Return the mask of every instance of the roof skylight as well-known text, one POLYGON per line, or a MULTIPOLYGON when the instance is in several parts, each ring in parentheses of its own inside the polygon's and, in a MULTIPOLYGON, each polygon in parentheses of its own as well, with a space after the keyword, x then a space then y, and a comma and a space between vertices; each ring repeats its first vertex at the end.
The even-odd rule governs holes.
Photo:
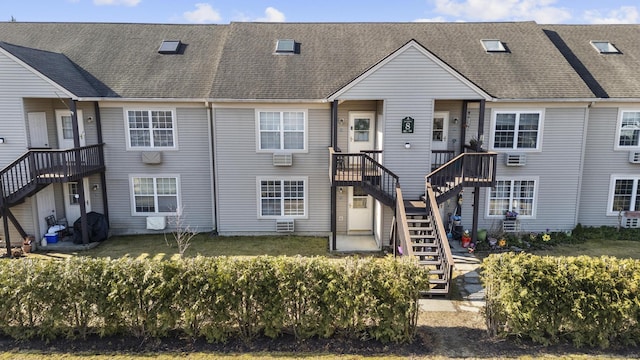
POLYGON ((482 39, 481 41, 484 48, 486 52, 505 52, 507 51, 504 45, 500 40, 494 39, 482 39))
POLYGON ((299 53, 299 44, 294 41, 296 40, 290 39, 280 39, 278 40, 277 41, 276 48, 275 52, 281 54, 295 54, 299 53))
POLYGON ((605 41, 590 41, 591 45, 600 53, 607 54, 616 53, 620 53, 620 52, 611 42, 605 41))
POLYGON ((163 54, 177 54, 181 51, 180 50, 182 44, 180 40, 163 40, 163 41, 159 49, 158 48, 158 53, 163 54))

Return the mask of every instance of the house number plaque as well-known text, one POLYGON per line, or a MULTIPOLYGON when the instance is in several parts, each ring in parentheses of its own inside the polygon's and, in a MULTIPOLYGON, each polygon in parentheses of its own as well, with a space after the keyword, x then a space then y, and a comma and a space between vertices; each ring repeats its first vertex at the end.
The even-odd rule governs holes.
POLYGON ((402 119, 402 133, 413 133, 414 131, 414 119, 411 117, 406 117, 402 119))

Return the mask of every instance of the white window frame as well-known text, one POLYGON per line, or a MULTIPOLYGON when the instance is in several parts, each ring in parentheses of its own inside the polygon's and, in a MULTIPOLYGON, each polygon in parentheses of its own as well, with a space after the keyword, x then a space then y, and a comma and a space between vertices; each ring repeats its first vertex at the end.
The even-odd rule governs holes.
POLYGON ((131 174, 129 177, 131 216, 160 216, 164 215, 167 216, 176 215, 179 208, 181 208, 181 182, 180 175, 176 174, 131 174), (156 183, 156 179, 161 178, 176 178, 176 187, 177 207, 175 211, 171 212, 136 212, 136 206, 134 188, 134 178, 154 178, 154 204, 156 209, 158 209, 158 197, 156 183))
MULTIPOLYGON (((524 215, 519 213, 521 212, 516 209, 516 211, 519 212, 518 219, 535 219, 537 216, 538 194, 539 184, 539 177, 535 176, 525 176, 521 177, 497 177, 496 180, 499 181, 511 181, 511 187, 509 197, 509 202, 512 206, 514 199, 513 186, 513 182, 518 181, 532 181, 534 182, 532 211, 531 215, 524 215)), ((491 200, 491 188, 488 188, 486 192, 486 201, 485 218, 504 218, 504 214, 490 214, 491 200)), ((512 211, 513 209, 507 209, 512 211)))
POLYGON ((308 110, 304 109, 294 108, 289 109, 285 108, 262 108, 255 110, 255 120, 256 142, 256 152, 261 153, 287 152, 290 153, 304 153, 308 152, 308 135, 309 131, 308 124, 308 110), (304 143, 302 149, 284 149, 284 134, 285 132, 282 126, 283 116, 282 114, 288 112, 299 112, 303 113, 304 119, 303 139, 304 143), (262 149, 260 123, 260 114, 264 112, 280 113, 280 149, 262 149))
POLYGON ((491 119, 491 132, 489 148, 491 150, 506 152, 510 151, 527 152, 540 152, 542 148, 543 133, 544 125, 544 117, 545 113, 544 109, 493 109, 491 119), (532 113, 539 114, 539 119, 538 128, 535 148, 523 148, 517 147, 518 131, 519 122, 521 114, 534 114, 532 113), (512 147, 498 148, 494 146, 495 144, 497 117, 498 114, 516 114, 516 119, 514 133, 514 142, 512 147))
MULTIPOLYGON (((307 219, 309 215, 309 207, 308 203, 309 195, 309 184, 308 177, 279 177, 270 176, 266 177, 257 177, 256 180, 257 219, 307 219), (262 201, 261 186, 263 181, 281 181, 281 186, 283 181, 302 181, 304 188, 304 197, 303 201, 304 205, 304 215, 284 215, 284 201, 282 201, 281 208, 281 215, 262 215, 262 201)), ((282 194, 281 200, 284 200, 284 194, 282 194)))
MULTIPOLYGON (((606 216, 619 216, 619 211, 613 209, 614 198, 615 192, 615 184, 617 180, 634 180, 634 187, 631 194, 632 200, 637 196, 640 189, 640 174, 612 174, 610 177, 610 184, 607 205, 606 216)), ((631 200, 630 209, 621 211, 640 211, 640 209, 635 209, 635 202, 631 200)))
POLYGON ((152 150, 156 151, 163 150, 178 150, 177 112, 175 108, 169 108, 139 107, 134 108, 124 108, 124 126, 127 150, 140 151, 152 150), (155 146, 153 143, 153 129, 150 124, 148 130, 150 134, 150 138, 151 146, 132 146, 131 141, 131 130, 129 127, 129 111, 137 111, 148 112, 150 122, 152 121, 151 112, 156 111, 161 111, 170 112, 172 117, 173 146, 155 146))
POLYGON ((640 109, 620 109, 618 113, 618 118, 616 124, 616 135, 614 141, 614 150, 627 151, 640 149, 640 139, 637 145, 628 145, 620 146, 620 138, 622 130, 622 125, 623 117, 625 113, 640 113, 640 109))

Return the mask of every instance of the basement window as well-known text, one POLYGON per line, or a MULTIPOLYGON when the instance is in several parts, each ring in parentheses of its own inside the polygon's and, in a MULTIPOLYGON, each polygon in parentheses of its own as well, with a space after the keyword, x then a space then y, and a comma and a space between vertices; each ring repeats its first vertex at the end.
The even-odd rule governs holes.
POLYGON ((278 54, 299 54, 300 52, 299 43, 292 39, 278 39, 277 42, 275 52, 278 54))
POLYGON ((620 53, 620 51, 611 43, 607 41, 590 41, 591 45, 600 53, 605 54, 611 54, 620 53))
POLYGON ((481 41, 484 48, 486 52, 505 52, 507 51, 504 45, 500 40, 494 39, 482 39, 481 41))
POLYGON ((163 40, 159 49, 158 48, 158 53, 163 54, 176 54, 180 53, 181 46, 182 44, 180 40, 163 40))

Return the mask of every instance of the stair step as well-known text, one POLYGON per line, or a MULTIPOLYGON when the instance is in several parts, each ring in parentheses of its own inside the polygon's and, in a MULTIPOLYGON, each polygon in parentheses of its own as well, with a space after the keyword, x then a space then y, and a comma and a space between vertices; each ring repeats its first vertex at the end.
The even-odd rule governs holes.
POLYGON ((439 279, 429 279, 429 283, 432 284, 448 284, 448 279, 443 279, 437 278, 439 279))
POLYGON ((410 223, 430 223, 431 221, 431 219, 425 218, 407 218, 407 222, 410 223))
POLYGON ((414 251, 414 255, 419 256, 438 256, 440 255, 439 252, 435 251, 414 251))
POLYGON ((421 265, 440 265, 442 262, 438 260, 418 260, 418 263, 421 265))
POLYGON ((410 239, 435 239, 435 235, 421 235, 415 234, 417 235, 410 235, 410 239))
POLYGON ((444 275, 445 273, 444 269, 432 269, 431 271, 430 269, 428 273, 431 275, 444 275))

